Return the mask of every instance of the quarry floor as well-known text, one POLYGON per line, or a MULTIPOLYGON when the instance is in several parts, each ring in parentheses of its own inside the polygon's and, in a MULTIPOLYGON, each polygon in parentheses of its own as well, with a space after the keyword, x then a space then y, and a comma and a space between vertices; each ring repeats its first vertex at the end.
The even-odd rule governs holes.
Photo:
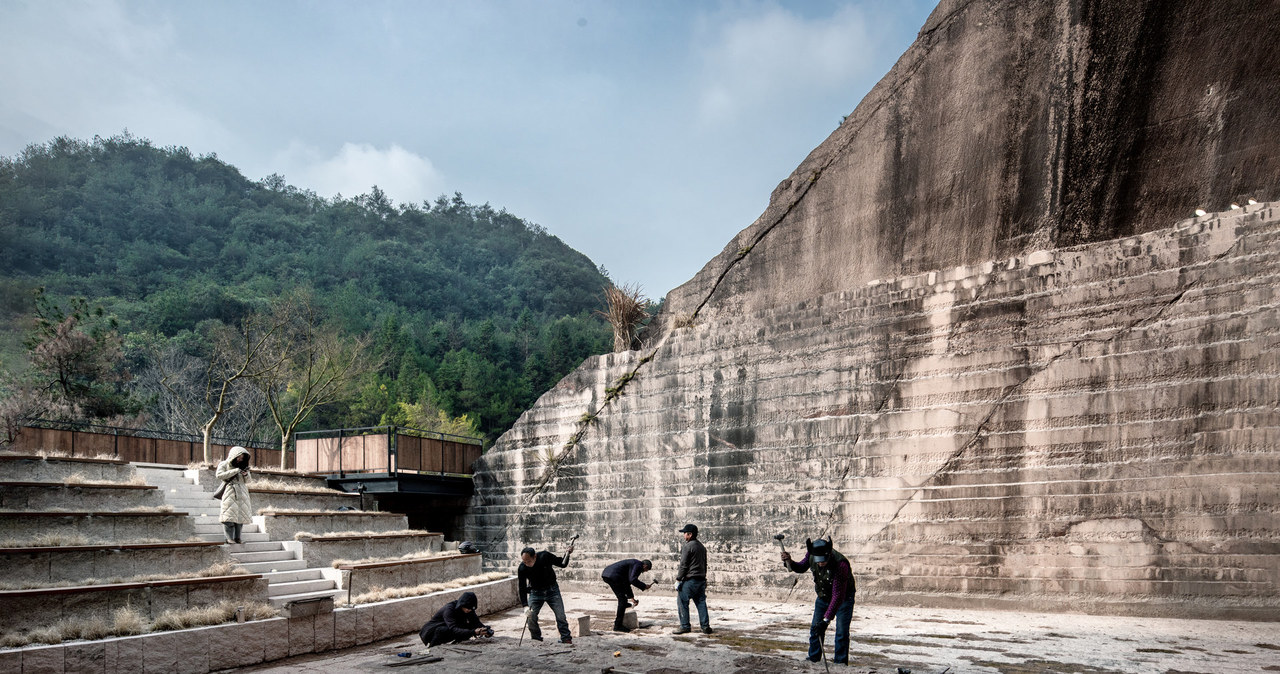
MULTIPOLYGON (((903 667, 916 674, 1079 673, 1280 672, 1280 623, 1166 619, 875 606, 858 606, 854 613, 850 667, 831 666, 832 671, 895 674, 903 667)), ((673 597, 640 592, 640 629, 630 635, 604 631, 576 638, 572 646, 560 645, 550 609, 544 609, 540 621, 546 642, 519 641, 522 621, 519 607, 482 618, 498 633, 491 639, 433 648, 430 656, 443 658, 431 663, 410 662, 427 654, 416 633, 344 651, 298 657, 240 671, 284 673, 381 672, 411 671, 503 673, 529 671, 592 672, 612 671, 618 674, 825 672, 823 664, 804 661, 812 603, 709 597, 709 607, 714 635, 699 634, 694 612, 694 633, 676 636, 671 633, 677 625, 673 597), (412 658, 397 657, 407 651, 412 658)), ((593 630, 612 626, 612 595, 565 592, 568 614, 591 614, 593 630)))

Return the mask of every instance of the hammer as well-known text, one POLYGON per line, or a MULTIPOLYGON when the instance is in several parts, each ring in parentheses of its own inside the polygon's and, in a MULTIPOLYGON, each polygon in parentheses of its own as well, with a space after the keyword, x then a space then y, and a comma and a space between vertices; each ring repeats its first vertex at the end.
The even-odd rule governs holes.
MULTIPOLYGON (((774 536, 774 538, 778 543, 782 552, 785 552, 785 547, 783 543, 785 536, 786 535, 781 533, 774 536)), ((788 566, 783 562, 785 568, 788 566)))

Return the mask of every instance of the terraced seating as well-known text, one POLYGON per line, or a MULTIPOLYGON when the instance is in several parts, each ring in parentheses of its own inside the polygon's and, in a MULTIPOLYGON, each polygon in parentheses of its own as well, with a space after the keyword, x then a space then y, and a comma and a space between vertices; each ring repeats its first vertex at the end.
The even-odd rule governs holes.
POLYGON ((37 455, 0 453, 0 480, 54 482, 64 482, 70 479, 80 478, 91 481, 127 483, 135 476, 135 469, 127 462, 114 459, 73 458, 46 457, 37 455))
POLYGON ((303 536, 302 557, 311 567, 330 567, 335 560, 355 560, 379 557, 394 558, 414 553, 439 552, 443 547, 443 534, 432 532, 401 531, 380 533, 350 533, 346 532, 317 536, 303 536))
POLYGON ((465 554, 447 553, 441 556, 373 562, 342 564, 336 567, 342 574, 342 586, 355 594, 376 587, 412 587, 423 584, 443 582, 453 579, 479 575, 482 571, 482 555, 478 553, 465 554))
POLYGON ((0 568, 5 568, 4 585, 38 584, 43 585, 82 581, 87 578, 107 578, 132 576, 143 570, 151 574, 178 574, 232 561, 225 547, 213 542, 175 542, 167 543, 72 545, 0 548, 0 568))
POLYGON ((77 483, 0 481, 0 509, 40 510, 55 509, 74 502, 78 507, 94 510, 112 510, 143 507, 157 507, 164 504, 163 496, 154 486, 126 484, 81 484, 77 483))
POLYGON ((261 511, 259 516, 254 518, 256 524, 261 518, 262 528, 272 540, 292 540, 297 533, 325 534, 351 531, 380 532, 400 531, 408 528, 407 516, 396 513, 360 511, 292 511, 269 510, 261 511))
POLYGON ((161 540, 184 541, 194 536, 195 532, 191 521, 185 512, 111 512, 95 511, 75 512, 53 511, 9 511, 0 513, 0 539, 17 539, 34 538, 53 530, 72 531, 91 539, 109 541, 128 541, 161 540))
POLYGON ((0 604, 6 608, 0 612, 0 632, 53 623, 68 617, 90 614, 106 615, 119 608, 131 607, 153 618, 168 610, 212 604, 224 599, 251 601, 260 600, 266 591, 266 581, 258 574, 235 575, 138 582, 0 591, 0 604))

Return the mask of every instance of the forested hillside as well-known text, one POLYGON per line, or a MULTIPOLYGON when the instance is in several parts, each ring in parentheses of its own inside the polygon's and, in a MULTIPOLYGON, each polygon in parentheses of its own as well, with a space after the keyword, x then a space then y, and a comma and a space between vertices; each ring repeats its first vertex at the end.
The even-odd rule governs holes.
MULTIPOLYGON (((505 430, 532 401, 587 356, 606 351, 612 343, 609 326, 593 314, 609 279, 587 258, 537 226, 503 210, 466 203, 460 194, 417 205, 395 205, 379 189, 355 198, 326 199, 291 186, 279 175, 254 183, 214 156, 195 156, 184 148, 157 148, 146 141, 125 135, 88 142, 61 138, 0 160, 0 315, 6 335, 2 364, 11 374, 26 367, 29 355, 15 336, 30 334, 38 314, 55 320, 72 314, 70 297, 84 297, 104 315, 83 317, 84 325, 108 326, 119 338, 120 393, 129 401, 116 412, 141 418, 149 427, 191 431, 192 420, 162 409, 157 369, 165 357, 208 358, 213 334, 298 293, 310 298, 324 326, 362 346, 374 365, 332 403, 318 408, 301 428, 348 427, 439 418, 453 421, 464 415, 490 440, 505 430), (37 288, 45 288, 45 299, 35 302, 37 288)), ((269 439, 270 424, 244 418, 215 433, 245 432, 269 439)))

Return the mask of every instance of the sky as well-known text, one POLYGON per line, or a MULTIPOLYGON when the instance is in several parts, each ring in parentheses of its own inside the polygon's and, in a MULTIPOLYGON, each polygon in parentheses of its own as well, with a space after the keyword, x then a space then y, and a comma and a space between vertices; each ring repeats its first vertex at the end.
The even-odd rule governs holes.
POLYGON ((654 300, 686 281, 763 212, 771 192, 840 122, 911 45, 934 3, 914 0, 535 1, 248 1, 0 0, 0 155, 9 156, 62 135, 86 140, 127 132, 161 146, 183 146, 198 154, 215 154, 254 181, 278 172, 287 182, 327 197, 363 195, 376 185, 399 203, 416 203, 459 192, 469 203, 491 205, 542 226, 607 269, 615 284, 636 283, 654 300))

